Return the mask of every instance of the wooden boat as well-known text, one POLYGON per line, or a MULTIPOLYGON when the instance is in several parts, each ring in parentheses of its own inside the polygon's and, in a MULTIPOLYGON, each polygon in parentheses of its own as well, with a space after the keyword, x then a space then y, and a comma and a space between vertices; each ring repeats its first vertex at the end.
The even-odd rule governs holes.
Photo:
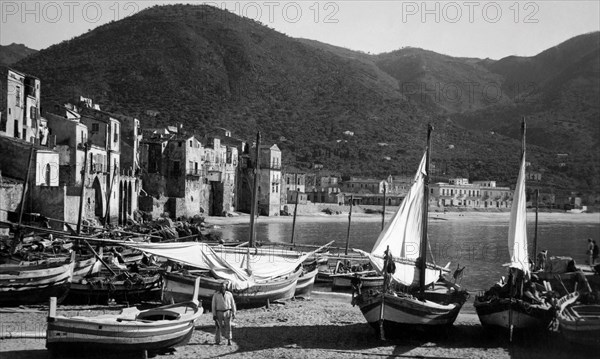
POLYGON ((481 322, 485 326, 494 326, 504 328, 508 328, 512 339, 513 328, 521 329, 533 327, 543 327, 548 326, 553 317, 553 307, 545 303, 534 304, 528 299, 524 295, 518 298, 513 297, 513 285, 520 286, 518 277, 527 278, 530 271, 527 245, 526 210, 526 193, 525 189, 526 171, 525 140, 525 122, 523 121, 522 129, 523 133, 521 160, 520 168, 516 186, 513 197, 508 234, 508 244, 510 259, 509 267, 511 275, 515 272, 515 281, 509 279, 508 284, 494 286, 483 294, 475 297, 474 306, 481 322))
POLYGON ((481 322, 485 326, 491 326, 509 329, 511 326, 516 329, 535 328, 533 327, 546 328, 555 315, 551 305, 547 304, 533 304, 525 300, 514 298, 507 298, 493 297, 477 296, 474 303, 475 308, 481 322))
POLYGON ((600 304, 578 304, 579 293, 575 292, 559 298, 557 318, 559 325, 559 330, 567 341, 587 346, 600 346, 600 304))
POLYGON ((315 280, 319 269, 315 266, 312 270, 308 270, 304 269, 302 273, 298 278, 294 293, 294 297, 310 298, 311 293, 314 286, 315 280))
MULTIPOLYGON (((197 299, 208 305, 212 302, 212 297, 215 292, 219 291, 223 283, 229 280, 212 276, 208 270, 190 270, 179 272, 165 272, 163 276, 162 299, 162 303, 176 303, 188 298, 195 290, 194 286, 198 278, 197 299)), ((296 271, 279 277, 264 281, 256 282, 255 285, 245 289, 230 289, 238 306, 248 306, 265 305, 268 301, 272 301, 292 298, 295 292, 298 279, 302 273, 302 269, 298 268, 296 271)))
POLYGON ((383 340, 388 328, 416 325, 428 327, 453 324, 461 308, 468 296, 467 292, 443 278, 443 274, 447 269, 420 260, 427 257, 427 227, 429 152, 432 127, 428 128, 428 145, 420 164, 413 184, 398 210, 379 236, 370 254, 356 249, 368 257, 373 268, 384 277, 384 285, 376 289, 367 289, 353 294, 352 305, 358 305, 368 323, 376 329, 383 340))
POLYGON ((69 291, 72 279, 74 264, 74 256, 57 261, 50 261, 22 262, 18 264, 4 264, 0 265, 0 305, 14 305, 31 304, 45 302, 51 297, 57 297, 59 302, 63 300, 69 291))
POLYGON ((84 304, 99 303, 105 303, 112 299, 117 302, 138 303, 143 300, 151 300, 160 298, 160 294, 162 283, 162 279, 160 273, 153 271, 137 273, 131 273, 123 271, 114 275, 105 271, 100 272, 81 278, 73 280, 67 300, 70 303, 80 303, 84 304))
POLYGON ((352 290, 352 280, 355 274, 359 276, 362 284, 362 289, 365 290, 371 288, 383 287, 384 277, 380 275, 374 271, 368 271, 364 272, 352 272, 341 274, 333 274, 330 276, 332 280, 332 290, 352 290))
POLYGON ((101 315, 94 317, 66 317, 56 315, 56 305, 51 303, 47 326, 46 347, 53 355, 65 351, 73 353, 79 351, 100 350, 114 352, 156 352, 186 344, 191 337, 195 326, 195 321, 202 315, 202 310, 197 301, 191 301, 140 311, 134 308, 128 308, 118 315, 101 315))

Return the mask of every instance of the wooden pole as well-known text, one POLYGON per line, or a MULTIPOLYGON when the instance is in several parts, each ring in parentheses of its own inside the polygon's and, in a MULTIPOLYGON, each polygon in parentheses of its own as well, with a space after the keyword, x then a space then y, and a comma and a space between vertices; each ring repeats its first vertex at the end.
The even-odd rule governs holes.
POLYGON ((294 244, 295 227, 296 221, 297 210, 299 201, 299 190, 297 190, 296 193, 295 205, 293 217, 292 232, 291 243, 294 244))
POLYGON ((87 168, 88 143, 84 143, 84 163, 81 174, 81 189, 80 194, 79 207, 77 227, 76 232, 77 230, 77 235, 81 235, 81 226, 82 220, 83 208, 85 189, 85 184, 87 168))
POLYGON ((384 316, 385 298, 385 294, 388 288, 388 282, 389 274, 387 271, 388 264, 390 257, 389 248, 389 244, 386 250, 386 254, 384 258, 383 276, 384 276, 383 290, 381 294, 381 303, 379 317, 379 328, 380 340, 385 341, 384 322, 384 316))
POLYGON ((538 220, 539 200, 539 189, 537 189, 536 192, 536 200, 535 223, 534 234, 533 249, 534 265, 534 269, 538 267, 537 256, 537 250, 538 230, 538 220))
POLYGON ((385 225, 385 221, 386 203, 386 191, 387 187, 385 183, 384 182, 383 193, 383 201, 382 220, 382 230, 384 229, 385 225))
POLYGON ((256 156, 254 174, 254 183, 252 195, 252 200, 250 222, 250 236, 249 243, 248 247, 253 247, 255 239, 255 218, 257 211, 257 203, 259 184, 260 160, 260 144, 261 136, 260 132, 261 131, 257 132, 256 145, 256 156))
MULTIPOLYGON (((110 204, 112 196, 113 189, 116 176, 116 173, 113 173, 113 178, 112 176, 111 184, 109 190, 107 194, 107 201, 106 205, 107 207, 105 212, 104 221, 104 225, 107 226, 110 224, 110 204)), ((109 176, 110 174, 110 165, 109 163, 109 176)))
POLYGON ((423 211, 422 216, 422 235, 420 247, 420 256, 421 260, 419 281, 421 296, 424 296, 425 284, 426 262, 427 245, 428 215, 429 189, 430 154, 431 152, 431 134, 433 130, 433 126, 429 123, 428 127, 427 138, 426 161, 424 181, 423 211))
POLYGON ((23 185, 21 200, 20 207, 18 223, 19 227, 21 226, 22 222, 22 218, 24 210, 26 194, 29 185, 29 181, 31 169, 31 165, 33 157, 34 151, 34 144, 32 143, 29 156, 27 168, 25 181, 23 185))
POLYGON ((93 248, 86 239, 84 242, 97 259, 110 271, 112 275, 116 276, 117 275, 115 271, 111 268, 108 265, 101 257, 93 248))
POLYGON ((350 208, 348 218, 349 221, 348 226, 346 243, 345 248, 345 255, 348 255, 349 246, 349 242, 351 225, 351 221, 353 204, 353 195, 351 195, 350 202, 350 208))

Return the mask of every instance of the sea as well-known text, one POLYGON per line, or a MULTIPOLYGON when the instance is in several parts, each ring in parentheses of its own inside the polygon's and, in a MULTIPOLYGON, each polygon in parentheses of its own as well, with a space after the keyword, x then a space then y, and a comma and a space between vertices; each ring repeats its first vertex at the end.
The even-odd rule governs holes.
MULTIPOLYGON (((502 265, 509 262, 508 243, 508 215, 492 218, 448 219, 430 216, 428 236, 435 263, 444 266, 449 263, 452 270, 465 267, 460 285, 470 292, 478 292, 486 289, 507 274, 507 267, 502 265)), ((589 221, 577 221, 557 219, 538 221, 537 230, 537 251, 548 250, 548 256, 565 256, 572 257, 576 263, 585 263, 588 237, 600 241, 600 224, 597 216, 589 216, 589 221)), ((348 221, 311 221, 305 218, 295 224, 294 239, 296 243, 319 245, 334 241, 333 246, 345 247, 347 239, 349 247, 370 251, 375 243, 382 228, 382 221, 358 221, 350 224, 350 236, 348 237, 348 221)), ((263 241, 290 243, 292 234, 292 221, 269 223, 261 223, 259 219, 256 224, 256 239, 263 241)), ((224 240, 247 241, 249 237, 249 224, 239 224, 219 228, 224 240)), ((535 234, 535 220, 531 220, 532 214, 528 219, 528 233, 529 253, 533 256, 533 242, 535 234)))

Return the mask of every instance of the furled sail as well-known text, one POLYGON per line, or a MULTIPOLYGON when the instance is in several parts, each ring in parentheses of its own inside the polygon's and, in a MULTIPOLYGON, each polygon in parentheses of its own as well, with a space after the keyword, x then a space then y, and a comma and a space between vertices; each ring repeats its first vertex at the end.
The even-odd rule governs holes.
POLYGON ((125 242, 120 241, 118 244, 172 260, 192 267, 210 270, 213 275, 219 278, 230 280, 233 289, 245 289, 251 287, 257 283, 292 273, 312 252, 294 255, 280 253, 275 250, 260 250, 250 249, 249 256, 246 248, 233 249, 229 250, 223 248, 214 250, 209 246, 203 243, 193 242, 155 243, 125 242), (248 262, 251 262, 252 274, 246 270, 248 262))

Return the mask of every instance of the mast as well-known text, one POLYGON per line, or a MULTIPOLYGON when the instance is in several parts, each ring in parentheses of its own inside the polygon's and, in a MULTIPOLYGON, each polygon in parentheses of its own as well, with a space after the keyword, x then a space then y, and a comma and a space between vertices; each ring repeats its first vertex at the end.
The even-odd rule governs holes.
POLYGON ((433 130, 433 126, 430 124, 428 125, 427 140, 426 161, 424 179, 424 193, 423 202, 422 225, 422 234, 420 246, 420 260, 419 283, 421 294, 423 294, 425 287, 426 258, 427 248, 427 236, 429 189, 430 156, 431 148, 431 134, 433 130))
POLYGON ((255 216, 257 212, 257 203, 259 182, 258 179, 260 168, 260 149, 259 151, 261 137, 260 132, 257 132, 256 145, 256 157, 254 173, 254 186, 252 194, 251 214, 250 219, 250 237, 248 246, 249 248, 254 246, 255 234, 254 228, 255 216))
POLYGON ((297 209, 299 201, 299 190, 296 190, 296 196, 294 212, 293 217, 292 232, 291 243, 294 244, 294 240, 295 228, 296 221, 297 209))
POLYGON ((384 229, 385 225, 385 220, 386 202, 386 189, 387 187, 384 181, 383 192, 383 200, 382 219, 382 230, 384 229))
POLYGON ((23 187, 21 195, 20 208, 18 222, 18 226, 20 227, 22 223, 22 218, 24 210, 26 194, 29 185, 29 181, 31 169, 31 165, 34 153, 34 143, 32 143, 29 156, 26 174, 25 182, 23 183, 23 187))
POLYGON ((537 259, 537 247, 538 227, 538 220, 539 200, 539 189, 536 189, 536 198, 535 225, 534 233, 533 248, 534 268, 534 269, 537 268, 538 264, 537 259))
POLYGON ((353 195, 351 195, 350 202, 350 207, 348 219, 349 221, 348 226, 346 243, 345 250, 345 255, 348 255, 349 243, 350 233, 351 221, 353 202, 353 195))
POLYGON ((84 162, 81 174, 81 187, 79 205, 78 217, 77 228, 77 235, 81 235, 81 229, 82 217, 85 189, 85 184, 87 168, 88 143, 84 143, 84 162))

